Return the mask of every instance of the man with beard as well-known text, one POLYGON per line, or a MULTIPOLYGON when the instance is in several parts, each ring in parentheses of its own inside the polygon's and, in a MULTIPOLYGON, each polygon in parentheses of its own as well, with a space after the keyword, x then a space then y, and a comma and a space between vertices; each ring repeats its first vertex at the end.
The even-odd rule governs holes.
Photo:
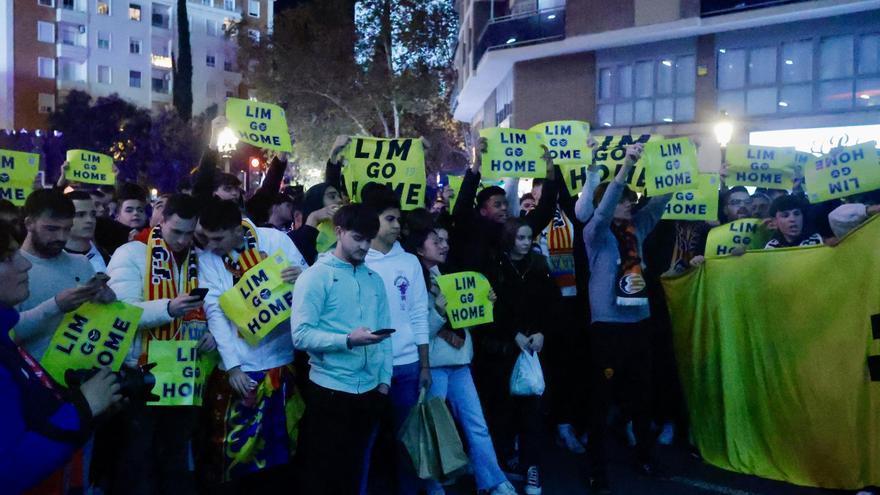
POLYGON ((57 190, 45 189, 35 191, 29 196, 23 209, 27 234, 21 248, 21 253, 33 265, 29 279, 30 294, 27 300, 17 306, 22 318, 15 328, 16 339, 34 357, 39 360, 45 352, 54 333, 65 313, 74 310, 87 301, 108 302, 114 300, 115 296, 103 279, 95 278, 95 271, 85 256, 63 252, 74 221, 75 210, 72 201, 57 190))
POLYGON ((96 273, 106 272, 109 256, 102 250, 97 247, 94 241, 97 221, 96 205, 90 194, 83 191, 72 191, 65 195, 74 203, 75 213, 71 230, 64 249, 67 253, 83 255, 88 259, 96 273))
POLYGON ((724 223, 751 217, 752 215, 753 200, 744 186, 735 186, 728 191, 722 198, 722 214, 720 220, 724 223))

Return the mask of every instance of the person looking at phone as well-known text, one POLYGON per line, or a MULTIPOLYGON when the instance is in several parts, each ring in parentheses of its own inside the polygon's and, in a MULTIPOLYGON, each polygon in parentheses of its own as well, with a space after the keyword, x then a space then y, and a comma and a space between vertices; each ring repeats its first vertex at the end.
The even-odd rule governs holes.
POLYGON ((388 335, 375 335, 372 331, 392 327, 385 287, 380 275, 364 266, 364 259, 380 227, 376 211, 363 203, 341 207, 334 215, 333 222, 337 242, 334 251, 321 257, 301 275, 294 289, 291 316, 292 337, 295 348, 308 352, 311 366, 305 416, 303 420, 303 444, 299 449, 304 460, 301 493, 316 495, 354 494, 359 490, 364 458, 369 440, 378 423, 380 410, 391 385, 393 361, 392 343, 388 335))
MULTIPOLYGON (((293 285, 308 264, 286 233, 273 228, 258 228, 248 221, 243 222, 237 202, 216 200, 208 202, 198 221, 206 242, 199 258, 200 281, 209 291, 205 303, 210 328, 216 339, 222 363, 210 378, 206 396, 211 397, 211 405, 220 414, 212 414, 210 453, 207 458, 221 460, 220 465, 203 466, 208 483, 230 483, 252 488, 255 484, 247 479, 259 474, 261 482, 283 486, 284 467, 291 460, 296 442, 299 421, 302 411, 302 400, 295 384, 294 353, 289 320, 277 325, 256 344, 249 343, 242 335, 250 329, 236 327, 219 303, 220 296, 231 289, 243 278, 252 282, 257 275, 248 272, 268 256, 275 256, 280 250, 288 264, 281 272, 281 280, 293 285), (237 449, 244 441, 257 446, 251 449, 237 449)), ((274 298, 256 296, 263 306, 286 306, 284 295, 273 293, 274 298)), ((258 286, 252 292, 263 294, 267 286, 258 286)))
MULTIPOLYGON (((208 330, 201 298, 188 293, 199 286, 198 260, 192 245, 200 207, 194 198, 183 195, 173 195, 165 203, 162 220, 157 226, 140 231, 134 239, 118 248, 108 264, 109 285, 122 301, 138 306, 143 309, 137 333, 125 363, 130 366, 156 361, 150 357, 150 343, 155 340, 194 340, 199 342, 198 352, 210 352, 217 346, 208 330)), ((188 449, 195 423, 196 407, 150 407, 142 403, 133 403, 124 413, 119 430, 113 433, 118 437, 119 447, 113 454, 114 467, 109 486, 108 494, 192 493, 188 463, 188 449)))
POLYGON ((75 310, 86 302, 112 302, 116 296, 103 280, 92 280, 96 273, 86 256, 64 252, 64 248, 69 238, 74 221, 75 210, 73 202, 59 191, 52 189, 35 190, 27 199, 23 211, 27 234, 21 247, 21 255, 33 265, 29 278, 29 296, 16 307, 22 316, 15 328, 15 338, 35 359, 40 360, 45 352, 54 333, 65 313, 75 310))
POLYGON ((3 402, 3 411, 0 416, 0 483, 3 493, 17 494, 33 488, 65 465, 90 436, 95 418, 112 409, 121 399, 115 375, 105 368, 76 389, 66 390, 47 377, 39 364, 19 346, 9 340, 9 331, 18 324, 20 314, 13 308, 28 298, 30 261, 24 256, 14 235, 15 229, 5 222, 0 222, 0 277, 4 282, 4 290, 0 292, 0 396, 3 402))
MULTIPOLYGON (((401 234, 401 211, 398 196, 389 186, 370 182, 361 191, 362 202, 373 209, 379 220, 379 230, 373 239, 365 260, 367 267, 379 274, 384 282, 393 327, 396 331, 391 337, 394 358, 390 398, 391 402, 391 434, 383 435, 379 431, 378 438, 394 439, 410 411, 417 402, 420 389, 431 389, 431 373, 429 359, 428 298, 425 281, 420 263, 414 255, 406 252, 398 241, 401 234)), ((416 495, 421 483, 410 467, 409 458, 398 456, 395 468, 398 494, 416 495)), ((395 442, 380 442, 376 447, 376 458, 385 458, 382 452, 406 453, 395 442)), ((368 481, 365 476, 361 492, 366 494, 368 481)), ((370 450, 364 465, 369 467, 370 450)))

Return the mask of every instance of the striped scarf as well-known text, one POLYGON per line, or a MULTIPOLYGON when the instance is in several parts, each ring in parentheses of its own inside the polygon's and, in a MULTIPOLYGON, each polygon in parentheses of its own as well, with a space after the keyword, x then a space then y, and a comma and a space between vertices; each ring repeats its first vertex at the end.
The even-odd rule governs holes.
MULTIPOLYGON (((174 299, 179 295, 177 277, 178 273, 185 276, 183 289, 186 294, 198 287, 198 266, 197 257, 194 249, 190 249, 185 258, 184 264, 178 268, 177 263, 173 254, 162 237, 161 226, 157 226, 151 229, 145 229, 137 235, 135 239, 147 245, 147 253, 146 264, 147 272, 144 283, 144 301, 152 301, 166 299, 174 299)), ((182 340, 193 336, 184 334, 180 330, 184 320, 206 325, 206 318, 204 310, 200 308, 189 313, 182 318, 175 318, 170 323, 143 333, 142 353, 140 360, 145 364, 149 341, 153 339, 162 340, 182 340)))
POLYGON ((554 217, 548 226, 546 232, 546 237, 548 253, 548 262, 551 276, 565 297, 573 296, 577 294, 573 250, 573 226, 571 222, 563 212, 557 209, 554 217))
POLYGON ((646 283, 642 273, 641 258, 639 251, 639 242, 635 225, 630 221, 615 221, 611 224, 610 228, 617 241, 619 252, 618 282, 616 288, 616 303, 620 306, 642 306, 648 304, 646 283))
POLYGON ((241 250, 236 249, 237 255, 235 259, 231 258, 228 253, 224 254, 222 258, 226 268, 233 276, 233 284, 237 283, 244 274, 268 256, 264 253, 261 253, 258 249, 258 244, 256 231, 252 224, 246 221, 242 221, 242 226, 244 230, 244 248, 241 250))

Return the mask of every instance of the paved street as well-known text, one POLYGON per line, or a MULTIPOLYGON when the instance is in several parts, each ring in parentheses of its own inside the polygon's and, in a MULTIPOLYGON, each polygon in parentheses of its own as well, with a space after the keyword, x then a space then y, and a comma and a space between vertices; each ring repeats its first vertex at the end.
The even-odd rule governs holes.
MULTIPOLYGON (((690 456, 681 447, 660 447, 657 452, 664 475, 661 479, 651 479, 640 476, 630 466, 630 456, 623 446, 615 444, 611 453, 610 482, 614 495, 703 495, 712 494, 735 495, 816 495, 845 494, 850 492, 799 487, 792 485, 729 472, 711 466, 690 456)), ((589 494, 584 476, 579 466, 583 463, 583 458, 566 452, 549 443, 545 446, 546 469, 544 495, 574 495, 589 494)), ((472 480, 468 478, 453 489, 449 489, 446 493, 460 495, 473 493, 472 480)))

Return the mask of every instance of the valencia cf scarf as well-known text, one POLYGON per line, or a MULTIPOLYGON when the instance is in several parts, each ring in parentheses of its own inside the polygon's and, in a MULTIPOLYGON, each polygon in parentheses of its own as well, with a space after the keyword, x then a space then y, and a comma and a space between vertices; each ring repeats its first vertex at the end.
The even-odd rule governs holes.
POLYGON ((573 249, 573 225, 563 212, 557 209, 553 219, 547 228, 546 234, 548 261, 551 276, 559 288, 563 297, 569 297, 577 295, 573 249))
MULTIPOLYGON (((177 276, 184 276, 183 290, 186 294, 198 287, 198 264, 195 249, 190 249, 183 261, 183 265, 178 267, 173 254, 162 237, 161 227, 157 226, 151 229, 144 229, 134 239, 147 245, 146 274, 144 285, 144 301, 151 301, 176 298, 179 294, 177 276)), ((141 365, 146 363, 149 341, 153 339, 162 340, 197 340, 207 327, 206 318, 203 308, 186 313, 183 318, 175 318, 170 323, 143 333, 142 354, 139 360, 141 365), (186 324, 186 329, 182 328, 186 324)))
POLYGON ((639 248, 635 225, 630 221, 615 221, 611 225, 611 230, 617 241, 619 251, 618 270, 616 289, 616 303, 620 306, 642 306, 648 304, 646 284, 642 271, 641 264, 642 260, 639 254, 639 248))
POLYGON ((252 224, 243 220, 242 225, 244 232, 244 246, 241 250, 235 249, 237 255, 234 259, 228 253, 223 255, 222 259, 226 268, 233 275, 233 284, 237 283, 246 272, 258 264, 267 257, 265 253, 261 253, 258 249, 258 244, 256 231, 252 224))

